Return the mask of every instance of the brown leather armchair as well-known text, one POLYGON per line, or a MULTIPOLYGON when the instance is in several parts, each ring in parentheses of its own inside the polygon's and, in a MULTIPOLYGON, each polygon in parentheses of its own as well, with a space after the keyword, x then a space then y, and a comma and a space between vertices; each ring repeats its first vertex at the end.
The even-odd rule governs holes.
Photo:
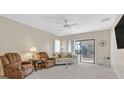
POLYGON ((49 58, 48 54, 45 52, 39 52, 38 54, 37 52, 37 57, 38 59, 43 61, 44 63, 43 62, 42 67, 47 68, 51 67, 55 65, 55 58, 49 58))
POLYGON ((3 66, 4 72, 4 76, 11 78, 23 78, 27 76, 33 72, 33 68, 31 62, 26 61, 22 61, 21 58, 18 53, 6 53, 5 55, 1 57, 1 59, 3 66))

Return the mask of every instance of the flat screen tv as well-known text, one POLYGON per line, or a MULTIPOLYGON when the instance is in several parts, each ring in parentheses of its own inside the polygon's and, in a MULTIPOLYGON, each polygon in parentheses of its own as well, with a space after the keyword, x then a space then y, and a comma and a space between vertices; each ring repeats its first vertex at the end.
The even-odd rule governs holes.
POLYGON ((121 19, 115 28, 115 31, 117 44, 118 49, 123 49, 124 47, 124 14, 121 19))

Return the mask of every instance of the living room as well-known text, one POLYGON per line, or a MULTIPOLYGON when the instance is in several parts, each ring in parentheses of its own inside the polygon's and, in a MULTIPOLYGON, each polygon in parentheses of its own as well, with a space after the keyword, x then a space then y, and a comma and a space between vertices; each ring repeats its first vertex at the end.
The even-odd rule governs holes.
POLYGON ((103 93, 107 92, 112 93, 123 93, 124 77, 124 42, 123 44, 124 38, 124 11, 123 0, 0 0, 0 92, 5 93, 21 93, 25 92, 30 93, 37 93, 41 92, 48 93, 84 93, 97 93, 101 92, 103 93))
MULTIPOLYGON (((3 62, 0 62, 0 72, 1 78, 27 78, 32 79, 30 78, 37 79, 35 78, 42 79, 60 79, 58 78, 65 79, 69 78, 72 79, 77 79, 75 78, 86 79, 90 78, 95 80, 96 78, 101 79, 123 78, 123 65, 119 63, 115 63, 122 59, 118 58, 115 51, 118 51, 117 48, 114 30, 113 30, 118 23, 122 16, 121 14, 84 14, 31 14, 14 14, 12 15, 8 14, 4 15, 0 14, 0 26, 1 24, 0 30, 1 34, 0 35, 0 41, 1 45, 0 50, 1 61, 4 60, 3 62), (8 72, 4 69, 8 64, 4 66, 5 60, 5 56, 9 61, 12 57, 12 64, 15 63, 14 56, 18 57, 20 60, 18 61, 30 61, 33 68, 29 69, 29 73, 23 76, 23 74, 19 76, 14 73, 18 73, 18 71, 13 72, 13 69, 9 68, 8 72), (41 66, 39 64, 39 59, 45 55, 50 59, 44 62, 43 62, 41 66), (34 70, 41 67, 42 68, 37 71, 34 70), (56 56, 61 58, 57 59, 55 58, 56 56), (54 56, 53 63, 51 61, 54 56), (33 61, 35 61, 35 65, 33 65, 33 61), (10 53, 18 53, 16 54, 12 54, 10 53), (36 63, 38 64, 36 69, 36 63), (62 73, 61 77, 59 73, 62 73), (88 43, 90 41, 93 43, 88 43), (9 74, 12 72, 14 74, 9 74), (39 54, 38 56, 35 54, 39 54)), ((16 68, 21 69, 20 65, 16 65, 16 68)), ((45 61, 42 58, 41 61, 45 61)))

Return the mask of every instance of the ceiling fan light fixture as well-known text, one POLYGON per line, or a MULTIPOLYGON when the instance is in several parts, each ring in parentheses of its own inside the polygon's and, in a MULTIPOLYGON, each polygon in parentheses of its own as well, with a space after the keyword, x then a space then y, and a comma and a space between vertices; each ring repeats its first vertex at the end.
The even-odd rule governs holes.
POLYGON ((102 17, 101 22, 106 22, 110 21, 110 17, 106 17, 108 18, 103 18, 102 17))

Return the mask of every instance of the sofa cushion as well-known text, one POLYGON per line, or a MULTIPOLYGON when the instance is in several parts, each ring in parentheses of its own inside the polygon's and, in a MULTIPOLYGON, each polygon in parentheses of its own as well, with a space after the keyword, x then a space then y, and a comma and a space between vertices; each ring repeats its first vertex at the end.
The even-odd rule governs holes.
POLYGON ((72 56, 73 55, 69 54, 68 53, 67 58, 71 58, 72 56))
POLYGON ((62 53, 60 54, 61 58, 66 58, 67 57, 67 53, 62 53))
POLYGON ((12 70, 20 70, 21 69, 21 65, 20 64, 12 63, 14 64, 10 64, 6 66, 6 69, 11 71, 12 70))

